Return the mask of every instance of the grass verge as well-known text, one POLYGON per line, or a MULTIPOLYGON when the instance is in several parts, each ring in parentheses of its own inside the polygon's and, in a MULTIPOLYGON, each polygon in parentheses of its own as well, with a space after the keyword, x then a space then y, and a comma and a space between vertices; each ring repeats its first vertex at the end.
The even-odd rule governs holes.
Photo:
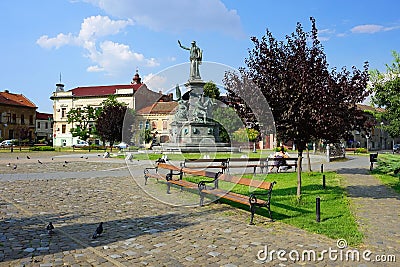
POLYGON ((376 168, 371 173, 377 178, 384 184, 394 189, 398 193, 400 193, 400 154, 379 154, 378 159, 378 164, 376 168))
MULTIPOLYGON (((363 235, 358 229, 355 218, 350 209, 349 201, 344 190, 341 186, 343 178, 333 172, 324 173, 326 177, 326 189, 322 189, 322 175, 319 173, 302 173, 302 194, 299 200, 296 195, 297 183, 297 173, 292 172, 286 173, 272 173, 267 176, 266 181, 277 181, 272 193, 271 204, 272 215, 274 219, 314 233, 322 234, 331 238, 336 239, 342 238, 347 240, 349 245, 359 245, 362 241, 363 235), (321 221, 316 223, 316 199, 318 196, 321 200, 321 221)), ((247 186, 235 185, 221 181, 219 183, 220 188, 242 194, 248 195, 250 190, 247 186)), ((263 180, 266 175, 255 175, 257 176, 245 175, 244 177, 263 180)), ((186 179, 195 182, 206 179, 201 177, 187 177, 186 179)), ((257 211, 258 214, 268 217, 268 211, 264 208, 257 211)), ((220 200, 235 206, 248 210, 248 206, 240 205, 223 200, 220 200)))

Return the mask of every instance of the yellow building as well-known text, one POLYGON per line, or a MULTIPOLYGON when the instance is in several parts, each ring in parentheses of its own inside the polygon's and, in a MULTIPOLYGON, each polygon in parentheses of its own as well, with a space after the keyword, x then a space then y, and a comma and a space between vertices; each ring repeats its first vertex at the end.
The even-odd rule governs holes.
MULTIPOLYGON (((158 143, 164 143, 169 140, 170 130, 170 126, 177 107, 178 103, 174 101, 159 101, 152 104, 137 111, 137 121, 135 127, 138 133, 146 129, 151 131, 158 143)), ((137 133, 134 137, 134 143, 139 144, 143 144, 144 140, 141 140, 137 133)))

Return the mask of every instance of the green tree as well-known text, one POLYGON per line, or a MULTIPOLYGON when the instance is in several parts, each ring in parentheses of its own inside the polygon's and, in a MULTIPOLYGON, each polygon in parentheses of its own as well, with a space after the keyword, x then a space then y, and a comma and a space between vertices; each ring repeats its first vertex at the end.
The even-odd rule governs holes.
POLYGON ((209 97, 215 99, 219 99, 220 95, 220 91, 216 84, 212 81, 210 81, 206 83, 203 88, 204 92, 204 96, 209 97))
POLYGON ((249 142, 247 141, 253 142, 257 141, 259 134, 259 133, 257 130, 249 128, 243 128, 236 130, 233 134, 233 138, 235 141, 242 142, 249 142))
POLYGON ((95 133, 95 128, 93 125, 97 118, 99 114, 99 110, 94 109, 92 106, 86 106, 82 108, 74 108, 70 110, 67 114, 67 118, 68 122, 74 126, 71 129, 72 136, 76 137, 80 137, 83 141, 88 139, 90 135, 95 133))
POLYGON ((109 98, 102 102, 102 108, 100 113, 97 119, 96 126, 97 131, 98 135, 103 141, 107 141, 110 143, 111 149, 116 141, 121 141, 122 139, 125 115, 127 112, 127 107, 125 103, 118 102, 115 96, 110 96, 109 98))
MULTIPOLYGON (((329 71, 324 50, 318 39, 318 33, 314 19, 310 18, 312 25, 311 32, 305 32, 301 24, 297 24, 296 31, 290 35, 286 36, 286 41, 277 41, 269 30, 261 39, 253 38, 254 48, 249 51, 249 57, 245 61, 248 69, 240 69, 242 77, 250 77, 261 90, 271 108, 275 123, 278 140, 293 140, 297 145, 299 157, 298 164, 298 173, 297 196, 301 196, 301 164, 303 152, 306 148, 306 144, 313 140, 323 139, 329 142, 334 142, 339 140, 355 127, 358 112, 356 104, 362 102, 369 93, 366 87, 368 79, 368 66, 366 62, 363 72, 353 67, 351 73, 344 68, 338 73, 335 68, 329 71)), ((248 90, 244 94, 252 95, 252 91, 248 90)), ((253 95, 253 98, 259 98, 259 95, 253 95)))
POLYGON ((240 118, 234 109, 230 107, 226 106, 221 106, 216 108, 213 112, 212 116, 214 121, 218 122, 219 126, 220 124, 219 135, 220 137, 222 142, 230 143, 233 133, 240 128, 244 126, 240 118))
POLYGON ((385 131, 387 131, 392 138, 400 136, 400 54, 395 51, 392 51, 393 61, 391 65, 386 64, 386 72, 382 73, 377 70, 371 70, 371 87, 374 93, 372 97, 372 103, 376 106, 384 108, 384 112, 375 112, 374 115, 379 121, 384 122, 382 126, 385 131))

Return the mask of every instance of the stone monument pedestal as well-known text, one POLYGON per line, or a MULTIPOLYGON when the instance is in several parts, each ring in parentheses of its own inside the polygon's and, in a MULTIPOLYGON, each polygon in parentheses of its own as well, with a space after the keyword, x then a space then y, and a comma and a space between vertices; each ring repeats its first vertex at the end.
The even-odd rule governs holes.
POLYGON ((238 151, 238 148, 232 148, 228 143, 221 143, 219 135, 219 124, 212 120, 212 110, 217 103, 212 99, 204 95, 204 86, 206 83, 201 79, 198 67, 201 63, 202 57, 202 51, 197 47, 195 42, 192 42, 192 48, 183 47, 179 41, 178 42, 181 48, 190 51, 191 66, 189 79, 185 86, 188 92, 182 95, 178 84, 176 88, 176 95, 178 103, 178 107, 171 125, 170 142, 161 144, 162 151, 198 152, 225 152, 238 151))

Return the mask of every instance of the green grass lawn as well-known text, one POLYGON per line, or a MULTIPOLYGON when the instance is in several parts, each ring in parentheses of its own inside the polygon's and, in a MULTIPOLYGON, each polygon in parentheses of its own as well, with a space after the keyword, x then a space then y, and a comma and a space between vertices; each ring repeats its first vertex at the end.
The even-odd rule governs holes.
POLYGON ((380 180, 384 184, 392 188, 397 192, 400 193, 400 173, 395 174, 395 170, 400 169, 400 154, 378 154, 378 164, 372 172, 372 174, 380 180))
MULTIPOLYGON (((297 173, 292 172, 286 173, 274 173, 268 174, 265 180, 278 182, 273 189, 271 203, 272 216, 277 221, 285 223, 316 233, 322 234, 334 239, 345 238, 350 245, 356 245, 362 243, 363 234, 358 230, 355 218, 350 210, 350 204, 345 192, 341 185, 342 178, 337 174, 332 172, 324 173, 326 177, 326 189, 322 188, 322 173, 302 173, 302 194, 300 200, 296 197, 297 181, 297 173), (318 196, 321 200, 321 221, 316 223, 316 199, 318 196)), ((232 189, 232 184, 221 181, 219 184, 220 188, 247 195, 250 188, 236 184, 232 189)), ((264 208, 258 210, 257 214, 268 217, 268 211, 264 208)), ((206 179, 201 177, 188 177, 189 180, 195 182, 206 179)), ((248 210, 248 206, 246 206, 222 200, 238 207, 248 210)), ((265 175, 258 174, 253 179, 264 179, 265 175)), ((244 177, 252 178, 252 175, 245 175, 244 177)))

